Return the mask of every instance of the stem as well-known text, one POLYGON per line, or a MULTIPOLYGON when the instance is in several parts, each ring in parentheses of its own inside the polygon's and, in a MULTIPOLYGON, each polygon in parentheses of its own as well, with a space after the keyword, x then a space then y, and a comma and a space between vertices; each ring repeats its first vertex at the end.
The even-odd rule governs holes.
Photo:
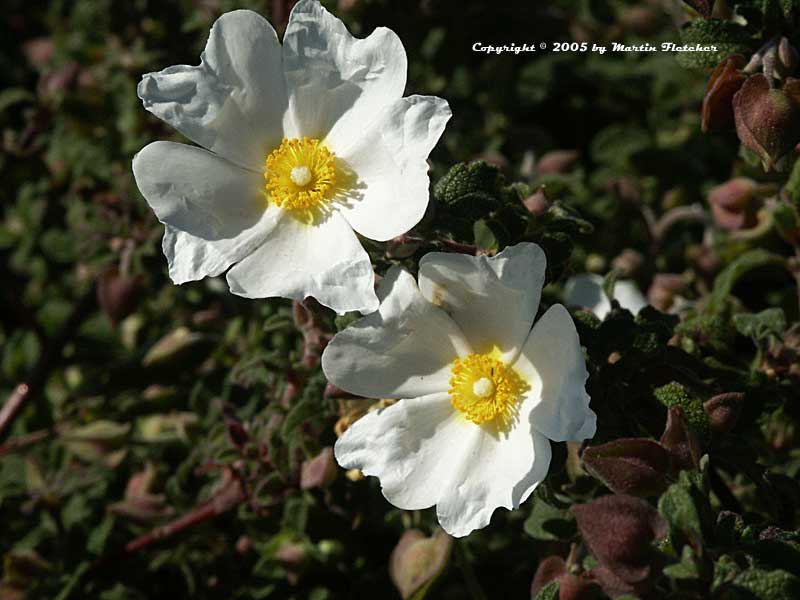
POLYGON ((480 250, 477 246, 461 243, 442 237, 434 239, 428 239, 416 236, 406 234, 399 237, 398 241, 401 243, 417 243, 425 245, 430 245, 455 252, 474 255, 480 250))
POLYGON ((162 526, 158 527, 128 543, 124 549, 124 554, 129 555, 140 551, 158 542, 178 534, 192 527, 210 520, 225 513, 241 504, 248 497, 240 480, 235 476, 231 476, 224 487, 209 500, 176 519, 162 526))
POLYGON ((653 239, 656 243, 660 243, 668 231, 677 223, 683 221, 692 221, 707 222, 708 218, 705 210, 697 204, 686 206, 680 206, 673 208, 668 211, 659 219, 652 224, 651 231, 653 239))
POLYGON ((0 457, 13 452, 18 451, 46 439, 52 435, 58 433, 58 427, 43 429, 9 439, 6 443, 0 446, 0 457))
POLYGON ((17 385, 0 410, 0 434, 9 426, 21 409, 30 392, 30 387, 24 383, 17 385))

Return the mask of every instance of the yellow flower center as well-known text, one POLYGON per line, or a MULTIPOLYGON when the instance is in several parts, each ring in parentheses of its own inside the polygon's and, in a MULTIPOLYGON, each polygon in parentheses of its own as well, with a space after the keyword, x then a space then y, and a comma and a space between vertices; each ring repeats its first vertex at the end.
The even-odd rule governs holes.
POLYGON ((494 422, 500 430, 507 430, 516 418, 520 399, 529 388, 528 384, 514 369, 503 362, 499 351, 495 348, 492 352, 485 354, 472 354, 455 360, 452 365, 449 392, 452 405, 457 409, 469 420, 477 424, 494 422))
POLYGON ((267 157, 264 172, 269 199, 277 205, 285 209, 305 211, 322 208, 330 200, 337 182, 336 160, 334 154, 317 139, 303 137, 290 139, 284 138, 279 146, 267 157))

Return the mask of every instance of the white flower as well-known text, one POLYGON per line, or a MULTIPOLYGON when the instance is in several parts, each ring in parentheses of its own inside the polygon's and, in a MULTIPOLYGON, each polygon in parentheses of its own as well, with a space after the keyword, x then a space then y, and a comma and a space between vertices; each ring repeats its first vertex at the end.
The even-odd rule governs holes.
POLYGON ((336 335, 322 355, 323 370, 332 383, 351 393, 368 397, 401 399, 387 408, 370 412, 352 425, 336 443, 335 454, 339 465, 379 477, 384 496, 394 505, 407 511, 436 505, 439 522, 450 535, 463 536, 488 524, 496 507, 517 508, 547 475, 551 454, 549 441, 580 440, 594 436, 596 418, 585 389, 587 372, 575 326, 563 305, 552 305, 531 330, 539 303, 547 259, 538 245, 524 243, 508 248, 493 258, 441 253, 426 254, 419 264, 419 287, 408 272, 394 267, 379 288, 380 309, 336 335))
POLYGON ((366 39, 353 38, 342 23, 314 0, 301 0, 292 11, 282 46, 272 26, 256 13, 240 9, 221 16, 213 26, 199 66, 178 65, 144 75, 137 91, 147 109, 203 148, 163 141, 148 145, 134 157, 133 170, 139 189, 166 228, 163 245, 172 280, 179 284, 228 271, 227 280, 232 293, 253 298, 279 296, 301 300, 308 295, 339 312, 354 310, 370 312, 377 308, 372 266, 355 233, 383 242, 407 231, 421 220, 428 202, 427 156, 437 142, 451 113, 445 100, 427 96, 403 97, 408 62, 400 40, 390 29, 378 28, 366 39))
MULTIPOLYGON (((565 285, 564 292, 564 300, 567 305, 583 307, 591 311, 601 320, 611 311, 611 304, 603 289, 603 277, 595 274, 584 273, 569 278, 565 285)), ((629 310, 632 314, 637 315, 648 303, 635 282, 627 280, 617 280, 614 286, 613 296, 622 308, 629 310)))

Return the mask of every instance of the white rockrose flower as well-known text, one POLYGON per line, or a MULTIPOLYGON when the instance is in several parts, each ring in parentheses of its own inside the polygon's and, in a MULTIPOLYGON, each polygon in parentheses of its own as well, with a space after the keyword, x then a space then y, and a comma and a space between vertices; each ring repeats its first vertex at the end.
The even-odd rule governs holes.
POLYGON ((239 10, 222 15, 213 26, 199 66, 178 65, 144 75, 137 92, 147 109, 203 148, 159 140, 147 146, 134 157, 133 170, 138 187, 160 221, 166 225, 163 246, 172 280, 178 284, 226 272, 231 292, 250 298, 279 296, 301 300, 309 295, 340 313, 353 310, 372 313, 378 306, 371 263, 356 234, 383 242, 407 231, 421 220, 429 200, 427 156, 437 142, 451 114, 446 100, 428 96, 403 96, 408 61, 400 39, 390 29, 378 28, 366 39, 357 39, 315 0, 301 0, 292 11, 282 45, 272 26, 255 12, 239 10))
POLYGON ((506 249, 493 258, 431 252, 420 260, 418 284, 408 272, 393 267, 379 286, 380 309, 334 336, 321 358, 324 372, 333 384, 351 393, 367 397, 400 399, 389 407, 370 412, 350 426, 335 445, 335 455, 341 467, 361 469, 365 475, 378 477, 387 500, 401 509, 414 510, 436 506, 439 522, 450 535, 463 536, 488 524, 496 507, 517 508, 547 475, 551 456, 550 441, 581 440, 593 437, 597 421, 584 385, 588 375, 574 323, 563 305, 553 305, 533 326, 545 275, 546 259, 541 247, 526 242, 506 249))
MULTIPOLYGON (((564 286, 564 300, 567 305, 582 307, 591 311, 602 321, 611 310, 611 304, 603 289, 603 277, 596 274, 583 273, 569 278, 564 286)), ((635 282, 627 280, 616 280, 614 287, 613 296, 622 307, 628 310, 636 316, 648 303, 635 282)))

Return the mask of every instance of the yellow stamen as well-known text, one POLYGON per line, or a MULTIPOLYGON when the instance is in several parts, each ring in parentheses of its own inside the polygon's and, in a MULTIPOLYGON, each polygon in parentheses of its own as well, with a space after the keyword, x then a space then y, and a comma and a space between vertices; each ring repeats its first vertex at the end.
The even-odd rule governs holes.
POLYGON ((285 209, 307 212, 324 208, 331 198, 337 182, 336 160, 334 154, 317 139, 303 137, 290 139, 284 138, 279 146, 267 157, 264 172, 269 199, 277 205, 285 209))
POLYGON ((499 430, 508 430, 516 418, 520 399, 529 387, 522 377, 513 368, 502 361, 500 352, 495 348, 492 352, 485 354, 472 354, 455 360, 452 365, 449 391, 452 405, 461 412, 469 420, 477 424, 494 422, 499 430))

